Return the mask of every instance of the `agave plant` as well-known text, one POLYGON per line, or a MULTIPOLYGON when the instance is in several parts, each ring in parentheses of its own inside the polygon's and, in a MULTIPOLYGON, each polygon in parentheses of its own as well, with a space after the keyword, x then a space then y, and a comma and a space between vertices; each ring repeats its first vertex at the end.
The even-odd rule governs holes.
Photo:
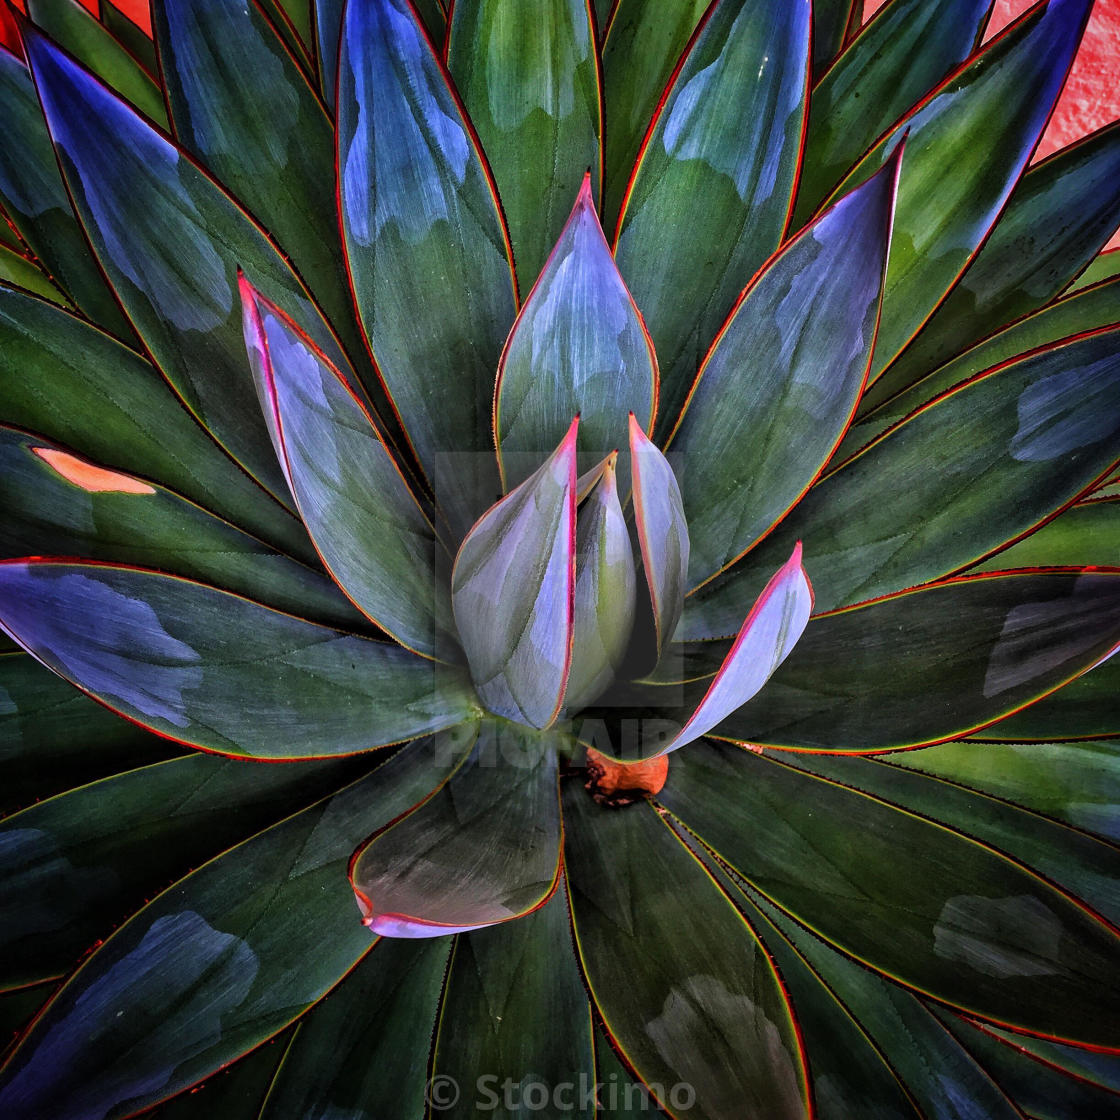
POLYGON ((86 1120, 133 1115, 368 1119, 445 1115, 1063 1118, 1120 1116, 1120 710, 1113 652, 1120 643, 1120 267, 1100 251, 1120 220, 1120 130, 1112 126, 1032 167, 1030 161, 1077 49, 1092 0, 1043 0, 994 37, 988 0, 892 0, 863 29, 851 0, 153 0, 154 45, 108 4, 98 20, 73 0, 32 0, 11 51, 0 51, 0 341, 0 625, 13 642, 0 652, 0 1013, 12 1040, 0 1078, 4 1120, 86 1120))

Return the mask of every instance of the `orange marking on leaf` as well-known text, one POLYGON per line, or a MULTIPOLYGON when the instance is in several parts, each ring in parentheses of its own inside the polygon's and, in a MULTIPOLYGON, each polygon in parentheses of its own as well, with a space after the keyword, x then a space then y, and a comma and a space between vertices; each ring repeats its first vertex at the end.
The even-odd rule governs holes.
POLYGON ((61 450, 49 448, 33 447, 32 452, 51 467, 56 473, 68 482, 90 493, 121 493, 147 495, 156 493, 154 487, 134 477, 100 467, 61 450))
POLYGON ((667 780, 668 766, 668 755, 662 755, 651 759, 630 763, 617 762, 608 758, 589 747, 587 751, 587 787, 596 802, 614 807, 625 805, 648 796, 654 796, 662 790, 667 780))

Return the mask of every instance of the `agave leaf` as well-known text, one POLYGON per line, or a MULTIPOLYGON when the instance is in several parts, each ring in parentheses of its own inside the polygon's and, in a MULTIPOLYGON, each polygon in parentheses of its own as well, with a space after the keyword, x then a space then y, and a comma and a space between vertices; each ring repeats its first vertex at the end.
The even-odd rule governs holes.
POLYGON ((605 152, 602 214, 606 228, 613 229, 639 149, 662 94, 697 25, 712 0, 682 0, 669 4, 650 4, 642 0, 607 0, 602 7, 611 9, 609 22, 605 13, 599 19, 603 77, 604 130, 609 139, 605 152))
POLYGON ((1014 1044, 1005 1042, 974 1023, 934 1008, 939 1019, 961 1044, 965 1046, 999 1083, 1024 1113, 1033 1117, 1049 1117, 1090 1116, 1103 1118, 1120 1116, 1120 1103, 1115 1094, 1081 1079, 1070 1076, 1048 1064, 1034 1059, 1014 1044))
POLYGON ((295 5, 286 0, 250 0, 266 18, 278 38, 283 41, 287 51, 307 75, 312 75, 312 59, 310 31, 311 4, 315 0, 298 0, 295 5), (293 15, 297 15, 299 22, 309 30, 306 37, 297 28, 293 15))
MULTIPOLYGON (((572 951, 569 915, 563 892, 558 892, 548 903, 524 919, 458 937, 440 1015, 440 1029, 434 1043, 433 1078, 451 1078, 456 1085, 476 1087, 481 1070, 494 1080, 481 1083, 499 1090, 507 1079, 519 1085, 531 1070, 533 1080, 551 1087, 571 1084, 570 1106, 562 1109, 564 1115, 594 1120, 595 1110, 578 1087, 595 1082, 591 1010, 572 951)), ((568 1104, 562 1095, 552 1099, 563 1105, 568 1104)))
POLYGON ((1067 293, 1071 293, 1120 275, 1120 248, 1111 248, 1103 251, 1099 254, 1094 259, 1068 288, 1067 293))
POLYGON ((879 760, 786 752, 782 759, 795 768, 881 800, 902 811, 916 814, 999 852, 1068 894, 1076 904, 1115 926, 1120 913, 1120 895, 1115 888, 1118 859, 1117 846, 1045 816, 917 772, 890 766, 879 760))
POLYGON ((772 534, 727 576, 702 588, 689 602, 704 614, 731 617, 734 590, 754 586, 787 555, 795 540, 803 539, 820 612, 897 591, 966 567, 1036 528, 1112 472, 1120 435, 1120 330, 1110 329, 1017 359, 950 391, 893 428, 816 485, 772 534))
MULTIPOLYGON (((1115 807, 1120 803, 1120 745, 1110 740, 1063 743, 1003 743, 949 742, 910 752, 897 752, 884 760, 892 765, 919 772, 1029 810, 1115 842, 1120 840, 1120 815, 1115 807)), ((998 725, 985 731, 989 736, 998 729, 998 725)), ((1092 673, 1080 680, 1091 680, 1092 673)))
POLYGON ((555 890, 560 873, 561 827, 556 746, 553 740, 508 722, 482 721, 473 751, 433 794, 404 817, 372 836, 355 854, 349 872, 364 923, 376 934, 393 937, 424 938, 471 930, 521 917, 543 905, 555 890))
POLYGON ((314 42, 321 93, 325 103, 333 112, 337 93, 340 36, 345 0, 313 0, 316 36, 314 42))
POLYGON ((117 717, 21 652, 0 652, 0 688, 6 699, 0 714, 0 814, 7 814, 40 798, 48 797, 106 775, 164 759, 177 753, 173 745, 117 717))
POLYGON ((488 159, 503 206, 518 274, 525 287, 536 278, 561 232, 569 203, 589 167, 594 197, 599 197, 603 156, 600 136, 601 106, 595 32, 589 0, 541 0, 528 6, 517 0, 455 0, 447 39, 446 62, 488 159))
POLYGON ((377 1116, 378 1120, 410 1120, 424 1112, 428 1057, 452 944, 451 940, 412 941, 381 939, 346 979, 346 983, 303 1019, 260 1113, 260 1120, 280 1120, 293 1116, 330 1115, 331 1111, 377 1116))
POLYGON ((502 344, 514 317, 516 296, 503 221, 485 165, 441 63, 427 39, 408 0, 353 0, 347 5, 342 38, 338 114, 339 193, 344 243, 362 325, 384 382, 412 446, 455 533, 461 537, 498 491, 489 426, 495 372, 502 344))
POLYGON ((884 307, 871 379, 877 377, 914 336, 966 268, 998 218, 1041 136, 1079 43, 1092 0, 1050 0, 1031 9, 1027 15, 989 43, 975 58, 943 82, 868 154, 833 193, 840 197, 883 165, 899 135, 908 133, 906 163, 900 180, 884 307))
POLYGON ((4 851, 5 871, 0 906, 6 916, 0 927, 0 987, 18 986, 66 973, 85 949, 154 892, 219 852, 342 786, 354 777, 353 768, 337 763, 263 767, 196 753, 103 779, 33 806, 0 822, 0 850, 4 851))
POLYGON ((117 40, 144 68, 150 74, 157 74, 159 65, 155 45, 151 38, 127 15, 110 0, 100 0, 99 13, 101 21, 106 28, 117 40))
POLYGON ((417 502, 370 416, 330 362, 281 311, 262 297, 243 279, 241 283, 246 343, 273 441, 300 514, 330 574, 361 611, 405 646, 428 657, 452 649, 454 640, 441 629, 450 607, 442 572, 437 572, 437 546, 433 528, 417 502))
POLYGON ((1120 226, 1120 126, 1118 122, 1041 162, 1024 175, 1012 194, 1003 215, 956 286, 883 380, 885 389, 903 387, 1004 324, 1042 308, 1064 290, 1120 226))
POLYGON ((695 1094, 692 1116, 755 1116, 775 1120, 808 1116, 806 1077, 799 1042, 785 993, 754 932, 690 852, 648 806, 640 805, 624 811, 604 812, 578 787, 568 786, 564 797, 567 880, 577 948, 591 995, 609 1033, 618 1040, 626 1061, 648 1086, 660 1085, 663 1097, 677 1083, 690 1084, 695 1094))
POLYGON ((284 484, 260 411, 245 360, 236 287, 236 267, 243 266, 263 293, 299 321, 342 369, 348 368, 335 341, 295 274, 267 237, 217 184, 125 104, 38 34, 27 34, 27 48, 46 117, 83 224, 100 261, 150 353, 191 410, 239 462, 275 494, 284 494, 284 484))
POLYGON ((327 578, 164 488, 128 474, 107 470, 40 438, 0 424, 0 504, 6 512, 0 535, 0 560, 35 555, 60 555, 150 567, 254 597, 278 609, 347 629, 361 627, 361 619, 327 578))
POLYGON ((861 401, 862 417, 853 424, 833 459, 838 465, 894 424, 953 387, 986 370, 992 369, 1021 355, 1120 323, 1120 282, 1119 278, 1070 295, 994 334, 901 391, 892 394, 889 377, 880 378, 861 401))
POLYGON ((788 512, 823 468, 852 418, 869 369, 878 321, 888 251, 894 197, 902 145, 890 163, 788 245, 745 291, 702 364, 670 445, 680 456, 680 482, 690 533, 689 587, 704 582, 736 560, 788 512))
POLYGON ((856 14, 857 0, 814 0, 812 29, 813 45, 813 75, 817 79, 843 49, 849 25, 854 17, 859 18, 856 14))
POLYGON ((746 279, 777 249, 785 229, 799 158, 809 70, 810 5, 807 0, 719 0, 709 10, 660 103, 632 176, 621 212, 615 246, 619 267, 649 325, 662 370, 662 417, 676 417, 705 350, 729 312, 746 279))
MULTIPOLYGON (((762 916, 759 933, 779 963, 793 951, 813 969, 835 998, 842 1003, 883 1056, 910 1100, 910 1107, 917 1116, 949 1120, 960 1115, 961 1104, 992 1120, 1019 1120, 1021 1115, 1001 1089, 964 1049, 952 1039, 919 998, 842 955, 789 918, 736 876, 740 890, 762 916), (783 954, 782 942, 790 948, 783 954)), ((803 1010, 797 1005, 799 1018, 803 1010)))
MULTIPOLYGON (((648 333, 615 265, 595 211, 590 176, 585 176, 575 206, 538 280, 518 316, 502 354, 495 393, 493 425, 503 479, 507 486, 522 482, 564 435, 574 414, 580 414, 579 450, 598 458, 626 444, 626 410, 640 416, 645 427, 652 427, 657 405, 658 376, 656 359, 648 333)), ((622 493, 630 491, 629 469, 623 469, 622 493)))
POLYGON ((268 231, 318 298, 327 317, 337 326, 351 356, 366 358, 347 285, 338 233, 332 166, 334 139, 332 123, 307 78, 255 5, 244 0, 161 0, 153 6, 153 24, 159 47, 172 121, 178 144, 198 158, 268 231))
POLYGON ((807 627, 813 603, 813 593, 801 563, 801 546, 799 542, 787 563, 773 575, 755 603, 700 702, 683 727, 658 753, 669 753, 701 737, 753 698, 790 654, 807 627))
POLYGON ((1113 1012, 1099 999, 1101 990, 1113 990, 1118 959, 1115 930, 1017 860, 939 820, 907 810, 833 779, 825 780, 768 757, 704 743, 679 756, 663 802, 759 892, 836 947, 913 988, 965 1011, 1063 1039, 1110 1047, 1115 1039, 1113 1012), (844 843, 821 845, 821 838, 840 835, 844 843), (720 796, 734 782, 735 799, 720 796), (887 921, 892 935, 880 936, 887 921))
POLYGON ((575 507, 577 417, 559 447, 536 473, 492 507, 475 525, 459 550, 452 573, 452 600, 458 632, 480 698, 491 711, 537 728, 549 727, 559 713, 571 666, 576 526, 575 507))
POLYGON ((575 554, 575 574, 572 663, 564 703, 569 710, 575 710, 597 698, 615 677, 625 658, 633 628, 636 594, 636 573, 630 537, 618 495, 613 455, 578 515, 575 554))
POLYGON ((672 467, 654 443, 649 440, 632 413, 629 418, 629 443, 633 476, 635 520, 646 580, 651 600, 656 637, 656 652, 659 657, 665 645, 673 636, 683 608, 690 547, 680 491, 672 467))
POLYGON ((284 1058, 294 1034, 299 1029, 298 1025, 275 1036, 259 1047, 251 1051, 201 1084, 160 1105, 152 1115, 160 1120, 197 1120, 201 1117, 239 1117, 250 1101, 254 1107, 265 1098, 284 1058))
POLYGON ((282 12, 303 45, 305 52, 312 39, 312 21, 311 4, 306 0, 272 0, 278 10, 282 12))
POLYGON ((0 1107, 7 1120, 86 1120, 89 1116, 146 1107, 197 1082, 287 1026, 339 982, 371 947, 370 935, 355 919, 353 896, 346 879, 347 860, 364 835, 393 819, 426 794, 460 758, 429 744, 411 746, 369 776, 211 860, 154 899, 96 950, 58 993, 9 1061, 0 1107))
POLYGON ((132 331, 104 281, 70 205, 32 79, 23 61, 0 49, 0 202, 25 243, 65 292, 84 313, 121 337, 131 338, 132 331))
MULTIPOLYGON (((793 227, 804 225, 830 192, 884 132, 896 124, 912 106, 968 57, 978 39, 979 31, 992 7, 992 0, 893 0, 883 5, 813 87, 793 227)), ((844 6, 830 0, 829 9, 844 6)), ((814 55, 819 42, 814 33, 814 55)), ((814 3, 814 20, 820 6, 814 3)))
POLYGON ((1120 572, 1064 572, 1059 570, 970 577, 904 593, 814 620, 790 657, 757 699, 716 728, 717 735, 744 742, 847 752, 922 745, 966 735, 1050 693, 1095 664, 1120 643, 1120 572))
POLYGON ((61 290, 55 286, 47 275, 37 263, 18 250, 7 245, 0 245, 0 280, 4 285, 18 287, 59 305, 69 305, 69 300, 61 290))
POLYGON ((1022 540, 978 565, 974 570, 985 571, 1044 566, 1098 567, 1111 565, 1120 554, 1120 500, 1109 499, 1074 505, 1022 540))
POLYGON ((1055 693, 981 732, 983 739, 1006 741, 1046 741, 1054 739, 1089 739, 1101 736, 1120 736, 1120 715, 1117 711, 1116 698, 1120 683, 1120 660, 1111 660, 1094 668, 1055 693))
POLYGON ((123 45, 77 0, 27 0, 27 12, 36 25, 117 93, 155 123, 166 129, 168 120, 161 90, 155 79, 123 45))
POLYGON ((0 563, 0 624, 41 661, 119 713, 170 738, 219 753, 255 758, 302 758, 350 754, 448 728, 472 717, 475 709, 469 688, 460 676, 390 644, 371 641, 286 615, 232 594, 161 573, 83 562, 33 560, 0 563))
POLYGON ((146 360, 105 333, 58 308, 17 292, 0 289, 0 406, 6 421, 40 434, 97 463, 156 481, 299 558, 315 559, 302 526, 230 460, 181 405, 170 388, 146 360))
MULTIPOLYGON (((890 1049, 892 1038, 876 1038, 872 1025, 854 1016, 824 979, 779 931, 761 910, 750 902, 742 884, 718 867, 694 840, 689 846, 704 862, 754 928, 778 970, 793 1007, 806 1055, 818 1120, 844 1120, 861 1115, 875 1116, 879 1120, 917 1120, 924 1115, 914 1099, 914 1089, 904 1082, 884 1051, 890 1049)), ((936 1086, 936 1077, 927 1074, 916 1088, 936 1086)), ((688 844, 690 837, 680 829, 676 830, 688 844)), ((915 1045, 914 1035, 905 1036, 911 1047, 915 1045)))

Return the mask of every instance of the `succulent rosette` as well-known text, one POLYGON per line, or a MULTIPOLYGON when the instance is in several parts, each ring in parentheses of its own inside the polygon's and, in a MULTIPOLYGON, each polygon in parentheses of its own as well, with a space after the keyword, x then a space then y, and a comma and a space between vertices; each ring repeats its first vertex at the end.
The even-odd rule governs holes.
POLYGON ((1092 0, 1045 0, 992 36, 987 0, 892 0, 863 28, 851 0, 347 0, 153 0, 154 43, 107 3, 98 18, 70 0, 32 0, 0 62, 0 628, 0 1015, 13 1039, 0 1075, 4 1120, 103 1120, 128 1116, 384 1120, 428 1115, 965 1118, 1120 1117, 1120 720, 1114 652, 1120 644, 1120 266, 1101 250, 1120 220, 1120 132, 1114 125, 1032 167, 1031 160, 1079 45, 1092 0))

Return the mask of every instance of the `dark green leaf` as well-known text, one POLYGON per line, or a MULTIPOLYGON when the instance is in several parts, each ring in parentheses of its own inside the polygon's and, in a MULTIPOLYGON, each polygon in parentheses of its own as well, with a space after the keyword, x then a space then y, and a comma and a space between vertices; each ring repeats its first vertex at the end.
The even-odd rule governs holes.
POLYGON ((151 75, 78 0, 27 0, 27 11, 32 20, 58 43, 111 88, 160 126, 167 128, 167 115, 160 87, 151 75))
MULTIPOLYGON (((969 566, 1039 526, 1111 473, 1120 443, 1120 329, 1111 329, 1068 341, 1011 362, 944 394, 893 428, 817 484, 771 535, 725 576, 704 587, 689 600, 687 613, 730 622, 742 612, 737 590, 753 588, 781 562, 797 540, 804 540, 807 567, 821 612, 915 586, 969 566)), ((686 626, 685 637, 708 636, 686 626)))
MULTIPOLYGON (((504 485, 516 485, 528 477, 562 438, 575 414, 580 416, 579 452, 597 459, 627 444, 627 411, 637 416, 644 428, 652 428, 658 397, 657 364, 652 345, 638 311, 617 270, 595 212, 589 177, 585 177, 572 213, 544 269, 518 316, 500 360, 494 406, 494 430, 504 485)), ((621 470, 623 495, 630 491, 630 470, 621 470)))
POLYGON ((626 1061, 647 1085, 660 1085, 661 1103, 681 1118, 801 1118, 807 1115, 805 1070, 789 1006, 773 967, 753 931, 685 846, 646 804, 620 810, 602 809, 574 782, 565 789, 565 858, 577 948, 593 1000, 626 1061), (690 1107, 681 1105, 682 1087, 692 1090, 690 1107))
POLYGON ((556 740, 511 722, 486 720, 480 724, 472 752, 430 798, 368 841, 356 852, 349 872, 365 925, 379 935, 422 939, 474 929, 519 918, 541 906, 555 891, 560 873, 561 828, 556 740))
POLYGON ((954 1035, 983 1065, 1025 1113, 1036 1120, 1067 1120, 1071 1117, 1092 1117, 1096 1120, 1117 1120, 1120 1116, 1120 1096, 1084 1081, 1067 1075, 1028 1056, 1014 1044, 1008 1044, 978 1026, 942 1011, 938 1017, 954 1035))
POLYGON ((1120 643, 1120 573, 1029 572, 966 578, 906 593, 814 620, 792 653, 756 700, 719 726, 715 733, 738 741, 825 750, 860 751, 925 744, 963 736, 1051 692, 1100 660, 1120 643))
POLYGON ((1031 12, 994 40, 965 67, 945 81, 868 154, 833 194, 842 195, 883 165, 899 135, 908 133, 907 152, 900 182, 883 314, 872 373, 874 379, 904 348, 966 268, 997 219, 1041 135, 1075 54, 1093 0, 1053 0, 1031 12))
POLYGON ((1017 184, 998 223, 950 294, 884 379, 897 386, 909 384, 997 328, 1043 307, 1064 290, 1120 226, 1120 125, 1119 121, 1031 168, 1017 184))
POLYGON ((187 757, 167 761, 108 778, 39 803, 0 822, 0 846, 4 867, 0 888, 0 987, 17 986, 66 973, 87 947, 155 891, 232 845, 338 788, 354 777, 354 767, 331 763, 297 767, 264 765, 194 753, 187 757))
POLYGON ((302 1020, 260 1114, 260 1120, 286 1120, 294 1116, 374 1117, 378 1120, 412 1120, 424 1114, 428 1084, 428 1061, 451 944, 450 939, 421 941, 382 939, 338 988, 302 1020))
POLYGON ((848 26, 859 0, 813 0, 813 70, 815 78, 825 71, 843 47, 848 26))
POLYGON ((316 32, 314 43, 320 82, 320 90, 326 104, 333 110, 335 106, 335 97, 337 89, 340 34, 345 0, 313 0, 316 32))
POLYGON ((314 555, 302 526, 230 460, 186 411, 159 373, 136 353, 94 327, 42 301, 0 287, 0 413, 5 421, 35 432, 103 465, 161 483, 248 531, 301 558, 314 561, 314 555))
POLYGON ((0 531, 0 560, 35 555, 76 557, 152 568, 204 582, 260 600, 279 609, 347 629, 363 626, 361 619, 330 580, 168 490, 133 476, 105 469, 38 438, 0 424, 0 505, 6 512, 0 531))
POLYGON ((916 751, 894 753, 887 760, 893 765, 919 771, 1027 808, 1077 828, 1120 842, 1120 742, 1103 741, 1070 743, 998 743, 950 742, 916 751))
POLYGON ((1109 661, 1078 678, 1055 693, 983 731, 983 738, 1007 741, 1045 741, 1055 739, 1089 739, 1101 736, 1120 736, 1120 714, 1116 701, 1120 688, 1120 659, 1109 661))
POLYGON ((370 776, 212 860, 161 894, 106 941, 68 981, 10 1061, 0 1093, 0 1111, 7 1120, 78 1120, 133 1112, 191 1085, 287 1026, 340 981, 370 948, 373 940, 360 923, 346 876, 347 860, 364 836, 395 818, 425 796, 458 759, 429 745, 418 744, 408 748, 370 776))
POLYGON ((6 51, 0 49, 0 201, 23 240, 79 308, 92 319, 125 339, 133 335, 103 278, 71 208, 33 82, 24 63, 6 51))
POLYGON ((661 428, 667 430, 681 407, 702 358, 747 280, 779 246, 786 224, 799 157, 809 66, 810 6, 807 0, 719 0, 711 7, 659 107, 635 169, 622 210, 616 244, 619 267, 650 329, 662 369, 661 428))
POLYGON ((38 264, 20 252, 5 245, 0 245, 0 282, 6 285, 19 287, 59 305, 69 305, 69 300, 54 284, 38 264))
POLYGON ((600 139, 601 108, 595 34, 589 0, 540 0, 528 6, 519 0, 455 0, 447 41, 446 62, 488 159, 503 206, 517 270, 523 287, 535 280, 561 232, 571 201, 589 167, 593 194, 599 196, 603 157, 600 139))
POLYGON ((1115 248, 1109 248, 1102 252, 1094 259, 1069 288, 1067 292, 1073 292, 1114 277, 1120 273, 1120 252, 1115 248))
POLYGON ((494 713, 540 729, 553 723, 560 710, 571 667, 574 596, 576 525, 575 502, 577 417, 557 450, 532 476, 492 507, 475 525, 459 550, 452 574, 452 602, 459 635, 480 699, 494 713))
POLYGON ((1090 567, 1112 565, 1120 555, 1120 500, 1106 499, 1074 505, 1016 544, 978 565, 976 571, 1049 566, 1090 567))
POLYGON ((430 663, 396 646, 351 635, 286 615, 226 592, 160 573, 80 562, 33 560, 0 564, 0 624, 48 666, 126 716, 172 739, 227 754, 264 758, 303 758, 354 753, 450 727, 472 717, 477 708, 460 673, 430 663))
MULTIPOLYGON (((602 54, 605 149, 603 214, 605 227, 612 232, 643 139, 676 64, 711 0, 676 0, 672 3, 649 3, 645 0, 616 0, 608 23, 605 13, 599 19, 602 54)), ((597 6, 611 8, 608 0, 597 6)))
POLYGON ((450 86, 448 77, 407 0, 352 0, 347 4, 342 39, 338 113, 339 194, 344 240, 357 303, 374 358, 412 446, 455 533, 461 537, 499 491, 489 429, 494 377, 503 342, 514 317, 516 296, 503 221, 486 168, 450 86))
POLYGON ((432 1086, 445 1077, 460 1088, 460 1106, 452 1115, 466 1118, 498 1109, 499 1116, 532 1115, 540 1101, 540 1086, 544 1087, 549 1102, 561 1115, 593 1120, 597 1113, 582 1087, 595 1084, 591 1012, 572 951, 567 903, 562 891, 533 914, 515 922, 460 936, 456 942, 434 1050, 432 1086), (514 1106, 503 1110, 506 1099, 514 1106))
POLYGON ((409 649, 429 656, 454 650, 454 639, 442 628, 450 623, 450 603, 443 571, 437 572, 437 546, 432 525, 414 497, 369 414, 332 365, 290 319, 241 280, 246 345, 276 451, 303 520, 325 564, 340 587, 365 614, 409 649))
POLYGON ((249 471, 277 495, 284 495, 284 482, 260 412, 244 352, 236 275, 239 264, 260 291, 296 319, 344 371, 348 367, 324 321, 311 303, 299 279, 268 238, 221 188, 150 125, 41 36, 28 34, 27 46, 45 113, 77 209, 99 259, 149 351, 188 406, 249 471))
MULTIPOLYGON (((804 224, 842 178, 886 130, 971 53, 992 0, 894 0, 881 6, 871 21, 822 77, 812 91, 794 228, 804 224)), ((816 35, 820 1, 814 2, 814 56, 820 43, 816 35)), ((842 0, 827 0, 824 10, 833 11, 846 6, 842 0)))
MULTIPOLYGON (((153 6, 154 26, 167 87, 170 113, 177 140, 185 150, 196 156, 266 229, 316 295, 327 317, 336 325, 352 357, 365 357, 346 281, 338 230, 332 170, 334 139, 332 123, 301 69, 253 3, 242 0, 162 0, 153 6)), ((308 0, 299 5, 309 13, 308 0)))
POLYGON ((901 146, 894 160, 790 243, 745 292, 702 365, 670 445, 680 456, 680 481, 691 541, 689 587, 705 582, 743 554, 795 504, 827 462, 852 417, 867 376, 877 326, 901 146))
POLYGON ((908 387, 898 390, 889 374, 880 378, 861 399, 860 418, 850 429, 834 458, 835 464, 844 461, 890 427, 944 392, 974 376, 1032 351, 1113 325, 1120 321, 1120 277, 1085 291, 1078 291, 984 340, 908 387))
POLYGON ((175 755, 175 746, 129 723, 94 702, 22 652, 2 652, 0 660, 0 815, 101 777, 175 755))
POLYGON ((1019 1120, 1021 1116, 996 1083, 947 1032, 917 997, 842 955, 797 924, 739 879, 741 889, 837 997, 880 1051, 912 1101, 915 1111, 926 1120, 1019 1120))
POLYGON ((1117 933, 1066 895, 1012 859, 952 828, 830 780, 809 776, 773 759, 733 748, 699 744, 676 757, 672 779, 659 798, 759 892, 833 945, 912 987, 972 1013, 1067 1040, 1110 1047, 1115 1037, 1115 1013, 1100 993, 1116 990, 1117 933))
POLYGON ((158 61, 155 46, 151 38, 128 16, 110 0, 100 0, 99 8, 101 21, 107 29, 140 63, 152 75, 158 73, 158 61))

